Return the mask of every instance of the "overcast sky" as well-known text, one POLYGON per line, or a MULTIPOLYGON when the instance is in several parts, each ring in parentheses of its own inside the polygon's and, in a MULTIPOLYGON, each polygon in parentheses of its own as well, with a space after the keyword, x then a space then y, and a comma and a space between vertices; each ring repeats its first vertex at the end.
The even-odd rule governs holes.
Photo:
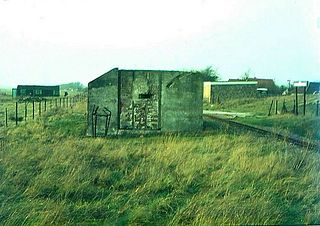
POLYGON ((274 79, 279 83, 287 83, 287 79, 316 81, 320 79, 320 0, 120 0, 0 0, 0 86, 14 87, 18 84, 58 84, 79 81, 85 84, 114 67, 125 69, 144 69, 193 70, 202 69, 211 65, 218 70, 223 80, 230 78, 238 78, 249 68, 253 76, 274 79))

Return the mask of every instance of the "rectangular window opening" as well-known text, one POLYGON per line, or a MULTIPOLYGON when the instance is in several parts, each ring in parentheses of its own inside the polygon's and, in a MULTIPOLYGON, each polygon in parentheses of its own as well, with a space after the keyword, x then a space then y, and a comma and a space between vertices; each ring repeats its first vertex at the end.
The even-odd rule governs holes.
POLYGON ((140 94, 139 95, 139 99, 151 99, 153 96, 153 94, 149 93, 142 93, 140 94))

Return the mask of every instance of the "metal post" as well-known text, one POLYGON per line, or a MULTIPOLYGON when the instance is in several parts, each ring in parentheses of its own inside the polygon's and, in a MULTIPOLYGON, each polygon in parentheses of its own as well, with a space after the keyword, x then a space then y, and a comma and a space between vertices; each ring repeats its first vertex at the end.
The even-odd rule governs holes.
POLYGON ((27 102, 25 102, 25 122, 27 119, 27 102))
POLYGON ((41 116, 41 100, 39 103, 39 116, 41 116))
POLYGON ((6 127, 8 127, 8 110, 9 109, 5 108, 5 118, 6 122, 5 120, 6 127))
POLYGON ((274 100, 272 100, 269 110, 268 116, 272 115, 271 114, 271 110, 273 105, 274 100))
POLYGON ((304 87, 304 105, 303 114, 305 117, 306 111, 306 88, 308 87, 304 87))
POLYGON ((33 106, 32 109, 33 109, 32 113, 32 117, 34 120, 35 112, 35 103, 33 99, 32 106, 33 106))
POLYGON ((295 95, 296 93, 295 98, 296 98, 295 101, 295 107, 296 105, 295 110, 295 114, 298 115, 299 114, 298 111, 298 87, 296 87, 296 91, 295 95))
POLYGON ((16 121, 16 125, 18 125, 18 102, 16 102, 16 110, 15 114, 16 112, 15 117, 16 121))

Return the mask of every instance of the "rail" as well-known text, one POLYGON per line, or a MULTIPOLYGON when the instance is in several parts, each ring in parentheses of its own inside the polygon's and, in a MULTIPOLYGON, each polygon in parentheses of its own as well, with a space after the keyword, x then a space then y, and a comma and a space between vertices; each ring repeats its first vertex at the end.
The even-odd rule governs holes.
POLYGON ((254 126, 242 123, 229 119, 227 119, 211 115, 205 114, 204 115, 204 116, 210 119, 236 127, 241 129, 245 129, 252 132, 259 134, 259 135, 273 137, 279 140, 283 140, 287 141, 287 142, 300 147, 312 149, 316 150, 320 150, 320 144, 319 142, 311 141, 306 140, 301 138, 295 137, 288 135, 280 133, 282 132, 277 132, 268 130, 254 126))

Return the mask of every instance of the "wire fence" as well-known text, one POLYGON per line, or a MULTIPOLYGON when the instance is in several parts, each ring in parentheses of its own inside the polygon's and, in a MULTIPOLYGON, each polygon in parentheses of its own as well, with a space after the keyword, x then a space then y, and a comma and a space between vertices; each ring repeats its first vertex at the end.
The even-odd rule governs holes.
POLYGON ((273 114, 277 115, 278 114, 282 114, 291 113, 297 115, 306 115, 307 110, 310 114, 317 116, 319 116, 320 112, 319 111, 319 100, 318 100, 307 106, 305 101, 303 104, 299 104, 296 100, 293 100, 293 104, 292 105, 284 100, 283 99, 282 104, 279 100, 275 99, 272 99, 268 111, 268 116, 270 116, 273 114))
MULTIPOLYGON (((22 123, 39 118, 46 112, 50 111, 50 113, 58 113, 57 109, 66 109, 75 107, 77 103, 82 102, 86 100, 86 94, 80 94, 72 97, 67 97, 44 99, 30 99, 32 98, 24 99, 18 99, 15 101, 9 101, 5 103, 2 103, 2 111, 0 111, 0 116, 3 120, 0 120, 0 129, 7 128, 13 126, 17 126, 22 123)), ((5 136, 0 134, 0 154, 4 151, 7 145, 8 140, 5 136)))
POLYGON ((37 117, 41 117, 43 113, 53 109, 63 108, 65 109, 74 107, 78 102, 85 100, 86 96, 83 94, 78 95, 71 97, 67 97, 47 99, 21 99, 14 102, 4 104, 2 113, 0 110, 0 116, 2 115, 4 119, 0 123, 0 127, 8 127, 13 125, 17 125, 24 121, 33 120, 37 117))

